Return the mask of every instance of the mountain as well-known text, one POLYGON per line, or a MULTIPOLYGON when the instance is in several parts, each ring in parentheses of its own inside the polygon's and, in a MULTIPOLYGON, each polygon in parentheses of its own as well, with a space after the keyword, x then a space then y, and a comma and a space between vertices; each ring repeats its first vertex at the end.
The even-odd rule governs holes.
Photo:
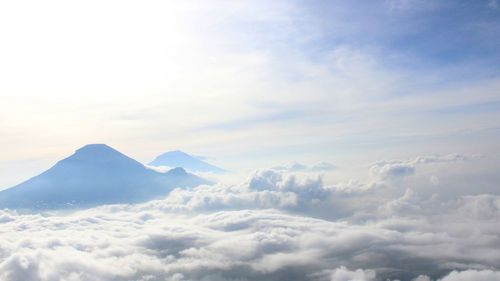
POLYGON ((220 168, 200 160, 197 158, 178 150, 164 153, 157 157, 151 162, 147 165, 154 166, 182 167, 190 171, 201 172, 208 172, 221 173, 228 172, 225 170, 220 168))
POLYGON ((102 204, 121 203, 138 203, 163 196, 176 187, 192 187, 202 184, 211 184, 210 182, 187 172, 182 168, 175 168, 165 173, 160 173, 147 168, 142 164, 104 144, 90 144, 79 149, 72 155, 58 162, 50 169, 20 184, 0 192, 0 208, 23 209, 55 209, 73 207, 90 207, 102 204))

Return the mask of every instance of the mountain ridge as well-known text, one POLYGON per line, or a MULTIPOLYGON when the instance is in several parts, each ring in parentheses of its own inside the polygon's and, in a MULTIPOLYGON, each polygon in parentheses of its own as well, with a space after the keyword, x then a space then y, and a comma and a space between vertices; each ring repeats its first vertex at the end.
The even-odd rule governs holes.
POLYGON ((148 165, 157 167, 161 166, 176 167, 182 167, 190 171, 197 172, 206 172, 223 173, 227 173, 228 171, 208 163, 186 153, 180 150, 172 150, 164 153, 158 156, 152 161, 148 165))
POLYGON ((38 175, 10 188, 0 191, 0 208, 27 209, 55 209, 79 206, 83 207, 119 203, 136 203, 158 198, 167 194, 174 188, 179 187, 183 188, 212 183, 195 175, 188 173, 182 168, 178 167, 162 173, 149 169, 139 162, 104 144, 90 144, 77 149, 74 154, 57 162, 54 166, 38 175))

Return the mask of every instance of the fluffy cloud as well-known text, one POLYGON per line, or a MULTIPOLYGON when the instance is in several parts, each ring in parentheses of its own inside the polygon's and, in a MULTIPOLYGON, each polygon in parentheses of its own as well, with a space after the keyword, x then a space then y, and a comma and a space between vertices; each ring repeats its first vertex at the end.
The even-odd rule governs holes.
POLYGON ((450 274, 439 280, 442 281, 479 281, 496 280, 500 280, 500 271, 484 270, 480 271, 474 270, 467 270, 462 272, 454 271, 450 273, 450 274))
POLYGON ((343 266, 339 268, 334 270, 330 270, 330 281, 370 281, 375 280, 376 274, 376 272, 372 270, 366 270, 358 269, 354 271, 350 271, 345 267, 343 266))
MULTIPOLYGON (((419 280, 498 280, 500 257, 500 231, 497 226, 500 221, 500 196, 495 194, 464 194, 452 200, 444 200, 438 195, 429 197, 419 192, 419 186, 400 188, 407 182, 387 181, 383 187, 366 189, 367 184, 352 183, 347 187, 325 185, 321 177, 292 174, 281 171, 260 169, 238 184, 219 184, 188 189, 176 189, 163 199, 134 205, 110 205, 69 213, 22 214, 7 210, 0 211, 0 280, 217 280, 419 280)), ((431 165, 450 165, 450 161, 440 161, 431 165)), ((417 168, 412 177, 424 177, 417 168)))
MULTIPOLYGON (((2 216, 10 218, 0 225, 2 240, 1 248, 0 280, 255 280, 374 280, 397 279, 408 280, 425 274, 440 279, 444 272, 463 266, 473 266, 479 264, 493 268, 500 262, 500 232, 491 222, 500 220, 500 216, 481 219, 462 217, 451 211, 446 214, 429 217, 406 218, 396 217, 363 223, 345 221, 330 221, 289 214, 274 210, 237 210, 190 214, 172 214, 149 203, 139 205, 123 206, 106 206, 70 214, 51 214, 21 215, 14 212, 2 212, 2 216)), ((455 276, 469 276, 461 272, 451 274, 443 280, 454 280, 455 276)), ((460 205, 467 206, 470 199, 460 205)))
MULTIPOLYGON (((483 281, 496 280, 500 280, 500 271, 484 270, 467 270, 463 271, 453 271, 444 277, 436 281, 483 281)), ((432 281, 432 279, 426 275, 422 275, 412 280, 413 281, 432 281)))
POLYGON ((450 154, 442 156, 437 154, 433 155, 419 156, 412 160, 398 160, 380 161, 375 163, 370 169, 370 174, 381 177, 383 179, 394 179, 404 177, 415 174, 416 166, 424 164, 436 163, 455 162, 464 161, 468 159, 466 156, 458 154, 450 154))
POLYGON ((320 176, 315 179, 307 178, 300 179, 294 175, 284 175, 271 170, 259 170, 252 175, 248 185, 249 189, 260 190, 277 190, 285 192, 292 192, 299 195, 301 199, 305 199, 320 198, 328 196, 328 191, 323 188, 322 180, 320 176))
POLYGON ((383 179, 389 179, 398 178, 414 174, 415 168, 413 164, 407 163, 379 163, 371 168, 370 172, 375 175, 379 175, 383 179))
POLYGON ((287 210, 304 211, 304 209, 314 204, 321 202, 327 202, 331 195, 331 190, 323 185, 322 178, 317 176, 312 178, 307 176, 302 176, 280 172, 274 170, 260 169, 251 174, 247 180, 239 184, 227 184, 221 183, 211 186, 201 186, 191 189, 176 189, 171 192, 168 197, 163 200, 151 201, 144 205, 137 205, 143 208, 157 207, 170 212, 192 212, 234 209, 264 209, 271 208, 287 210))

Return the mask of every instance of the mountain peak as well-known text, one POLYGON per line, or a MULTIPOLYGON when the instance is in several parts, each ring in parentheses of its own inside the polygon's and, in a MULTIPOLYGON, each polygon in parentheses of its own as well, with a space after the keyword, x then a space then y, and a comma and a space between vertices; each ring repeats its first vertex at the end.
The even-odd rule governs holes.
POLYGON ((210 182, 187 172, 182 168, 175 168, 166 173, 159 173, 149 169, 135 160, 104 144, 89 144, 80 148, 72 155, 58 162, 48 170, 20 184, 0 192, 0 208, 56 209, 63 208, 69 203, 81 206, 93 206, 101 204, 142 202, 163 196, 175 187, 192 187, 202 184, 212 184, 210 182))
POLYGON ((174 168, 168 171, 168 173, 178 175, 183 175, 187 174, 187 173, 184 168, 180 167, 175 167, 177 168, 174 168))
POLYGON ((121 157, 128 158, 128 157, 116 150, 109 146, 105 144, 88 144, 78 149, 77 149, 73 155, 68 158, 73 159, 92 159, 96 160, 100 159, 113 157, 114 158, 121 157))
POLYGON ((89 167, 105 169, 112 166, 114 167, 123 169, 135 167, 139 168, 144 165, 105 144, 88 144, 76 150, 74 154, 58 162, 55 166, 62 167, 69 165, 81 165, 89 167))
POLYGON ((103 143, 95 143, 93 144, 89 144, 85 145, 82 147, 77 150, 88 149, 112 149, 111 147, 103 143))
POLYGON ((88 144, 76 150, 75 153, 100 153, 108 151, 119 152, 109 146, 105 144, 88 144))
POLYGON ((222 173, 227 171, 218 167, 212 165, 186 153, 182 151, 178 150, 174 150, 162 154, 157 157, 151 162, 147 165, 154 166, 182 167, 190 171, 203 172, 211 172, 222 173))
POLYGON ((162 154, 161 156, 173 155, 184 156, 188 156, 190 155, 180 150, 172 150, 174 151, 169 151, 162 154))

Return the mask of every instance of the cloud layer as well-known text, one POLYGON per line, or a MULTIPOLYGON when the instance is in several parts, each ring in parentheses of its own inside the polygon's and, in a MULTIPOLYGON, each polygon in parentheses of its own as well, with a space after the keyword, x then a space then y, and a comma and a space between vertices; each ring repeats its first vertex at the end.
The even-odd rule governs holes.
POLYGON ((325 185, 320 177, 312 175, 307 176, 263 169, 255 172, 237 185, 220 183, 212 187, 202 186, 191 189, 176 189, 164 199, 133 205, 111 205, 70 213, 21 214, 8 210, 0 211, 0 280, 275 280, 442 280, 497 280, 500 275, 500 230, 497 226, 500 221, 500 194, 481 194, 465 193, 451 200, 441 198, 435 194, 429 197, 417 186, 403 189, 412 177, 428 177, 423 171, 426 165, 439 165, 450 169, 453 163, 464 162, 461 158, 445 156, 446 161, 397 161, 391 160, 377 166, 415 164, 412 175, 404 175, 399 182, 372 174, 371 185, 367 183, 353 185, 348 189, 325 185))

